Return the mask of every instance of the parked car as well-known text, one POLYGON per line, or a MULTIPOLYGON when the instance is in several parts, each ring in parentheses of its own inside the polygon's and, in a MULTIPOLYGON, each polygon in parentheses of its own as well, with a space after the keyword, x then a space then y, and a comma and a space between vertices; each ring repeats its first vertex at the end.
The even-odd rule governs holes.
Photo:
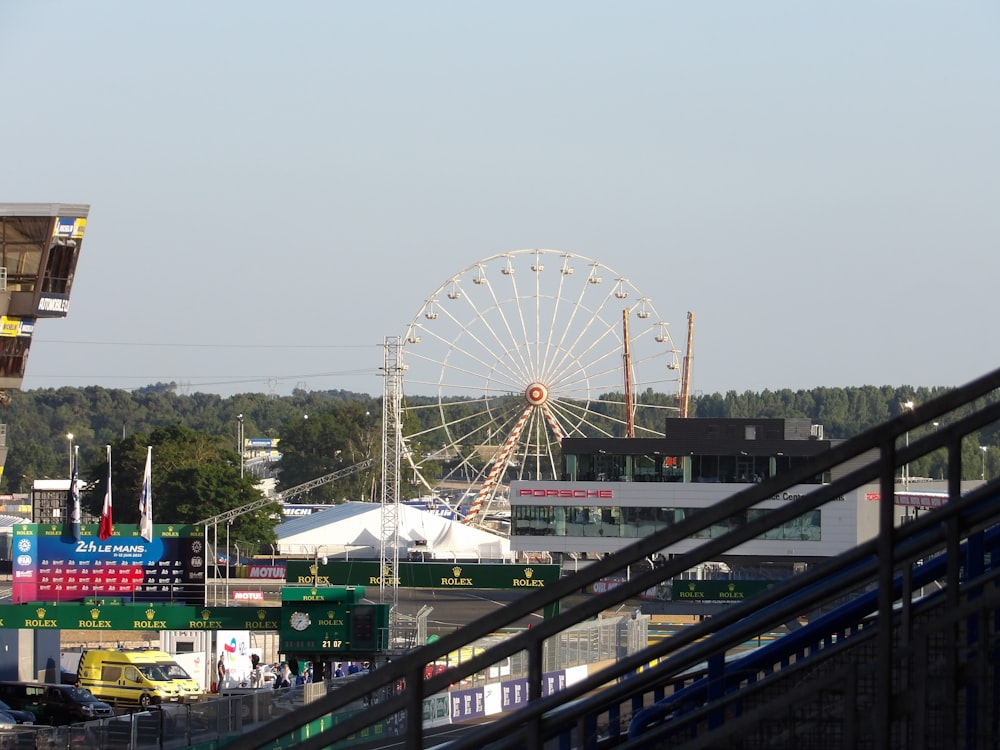
POLYGON ((88 689, 69 685, 23 682, 0 682, 0 698, 8 705, 19 710, 32 713, 35 717, 35 723, 44 723, 52 725, 62 725, 114 716, 114 711, 110 705, 97 699, 88 689))
POLYGON ((69 724, 114 716, 114 711, 110 704, 98 699, 90 690, 80 687, 64 685, 48 685, 43 701, 44 710, 43 715, 49 724, 69 724))
POLYGON ((12 707, 1 699, 0 702, 0 716, 9 716, 13 718, 16 724, 21 724, 30 725, 35 723, 35 715, 31 712, 26 710, 16 709, 12 707))

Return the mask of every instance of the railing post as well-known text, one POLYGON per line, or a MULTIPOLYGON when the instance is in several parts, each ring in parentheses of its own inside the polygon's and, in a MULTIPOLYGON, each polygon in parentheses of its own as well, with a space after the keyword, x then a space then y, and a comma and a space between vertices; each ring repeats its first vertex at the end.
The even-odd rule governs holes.
MULTIPOLYGON (((725 652, 718 652, 709 658, 707 674, 708 683, 707 694, 707 702, 710 704, 715 701, 722 698, 725 692, 725 652)), ((722 726, 724 719, 724 713, 722 709, 715 709, 709 714, 708 721, 709 730, 716 729, 722 726)))
POLYGON ((888 440, 881 446, 879 525, 877 542, 878 568, 878 617, 875 713, 880 718, 876 723, 875 747, 889 750, 891 741, 894 716, 892 711, 893 613, 894 542, 895 538, 895 477, 896 453, 894 440, 888 440))
POLYGON ((423 704, 424 692, 423 685, 424 669, 417 664, 412 670, 406 674, 406 692, 407 696, 406 715, 406 727, 405 732, 407 748, 415 750, 423 750, 423 704))
MULTIPOLYGON (((538 638, 529 645, 529 673, 528 696, 529 703, 538 700, 542 697, 544 639, 538 638)), ((540 736, 541 719, 538 717, 531 720, 527 739, 526 750, 541 750, 542 745, 540 736)))

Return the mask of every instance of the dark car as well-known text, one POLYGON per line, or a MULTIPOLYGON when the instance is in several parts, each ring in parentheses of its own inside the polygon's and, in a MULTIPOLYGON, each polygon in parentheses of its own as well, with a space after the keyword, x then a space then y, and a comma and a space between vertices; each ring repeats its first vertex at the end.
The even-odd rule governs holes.
POLYGON ((0 701, 0 714, 5 718, 8 716, 14 719, 17 724, 34 724, 35 720, 35 715, 30 711, 13 708, 1 699, 0 701))
POLYGON ((75 723, 114 716, 114 711, 111 705, 96 698, 90 690, 78 686, 48 684, 41 702, 43 708, 42 715, 47 723, 54 725, 75 723))
POLYGON ((69 685, 25 682, 3 681, 0 684, 0 697, 7 705, 20 711, 27 711, 34 715, 36 724, 64 725, 114 716, 114 711, 110 705, 97 699, 88 689, 69 685))

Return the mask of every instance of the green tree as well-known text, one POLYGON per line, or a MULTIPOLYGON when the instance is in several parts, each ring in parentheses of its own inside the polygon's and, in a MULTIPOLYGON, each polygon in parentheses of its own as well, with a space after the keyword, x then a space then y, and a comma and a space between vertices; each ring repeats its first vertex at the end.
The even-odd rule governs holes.
POLYGON ((62 451, 58 456, 47 442, 41 443, 31 439, 18 447, 21 448, 9 456, 4 467, 4 472, 12 491, 28 492, 35 479, 66 476, 68 465, 68 455, 62 451))
MULTIPOLYGON (((195 524, 233 509, 245 507, 263 498, 250 476, 240 476, 239 456, 227 439, 198 432, 182 425, 154 429, 150 435, 134 434, 111 443, 111 486, 114 524, 137 525, 139 518, 138 504, 148 447, 152 447, 152 467, 153 517, 155 523, 195 524)), ((267 544, 274 540, 274 519, 281 509, 274 503, 234 518, 230 530, 231 538, 250 544, 267 544)), ((105 450, 91 449, 84 474, 88 480, 81 502, 93 516, 100 516, 107 485, 108 469, 105 450)))
MULTIPOLYGON (((286 490, 378 457, 375 419, 372 415, 374 403, 342 402, 332 404, 323 410, 289 420, 283 431, 280 446, 282 454, 279 489, 286 490)), ((374 465, 335 482, 318 486, 308 493, 309 499, 315 502, 340 502, 344 499, 360 499, 368 497, 372 480, 378 467, 374 465)))

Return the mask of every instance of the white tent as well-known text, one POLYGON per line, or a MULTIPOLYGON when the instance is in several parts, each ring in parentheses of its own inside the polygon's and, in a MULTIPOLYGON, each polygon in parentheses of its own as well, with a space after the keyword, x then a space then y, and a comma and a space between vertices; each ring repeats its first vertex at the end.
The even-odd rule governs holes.
MULTIPOLYGON (((301 517, 292 518, 276 527, 277 547, 280 555, 316 555, 334 559, 379 559, 381 552, 382 524, 382 506, 376 503, 348 502, 301 517)), ((509 561, 513 559, 508 539, 428 512, 400 504, 397 520, 400 559, 407 559, 411 552, 420 553, 423 560, 462 560, 509 561)))

